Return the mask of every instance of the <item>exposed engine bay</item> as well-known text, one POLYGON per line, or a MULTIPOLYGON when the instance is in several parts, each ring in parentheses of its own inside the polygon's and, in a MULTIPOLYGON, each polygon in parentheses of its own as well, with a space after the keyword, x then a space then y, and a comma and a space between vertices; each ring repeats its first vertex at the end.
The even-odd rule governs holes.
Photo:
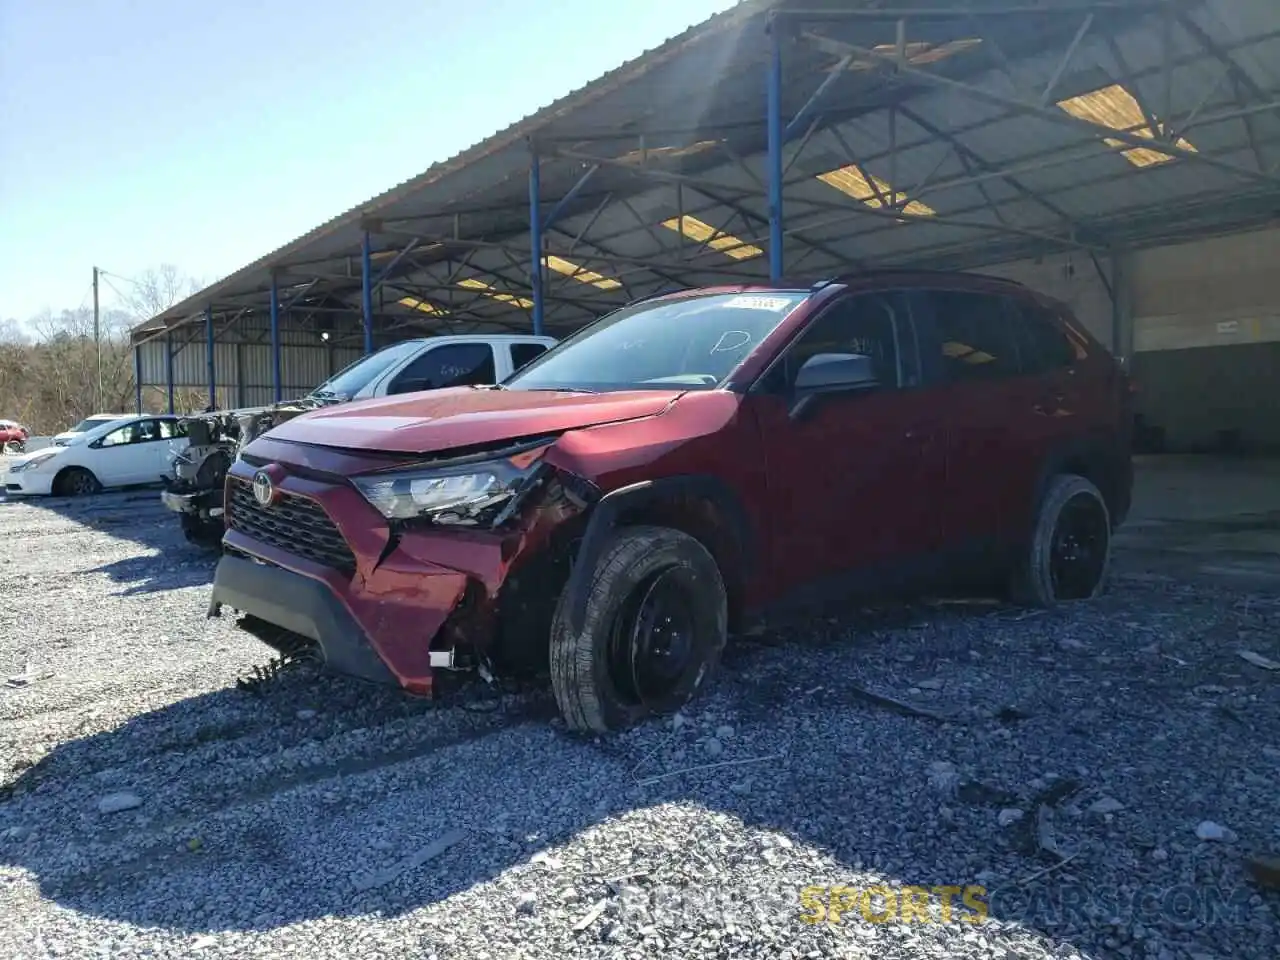
POLYGON ((227 471, 247 444, 275 426, 301 414, 338 401, 309 396, 267 407, 214 412, 192 415, 181 420, 189 444, 171 457, 168 473, 162 479, 164 486, 162 497, 164 504, 180 516, 184 534, 188 541, 210 547, 219 547, 224 532, 223 493, 227 471))

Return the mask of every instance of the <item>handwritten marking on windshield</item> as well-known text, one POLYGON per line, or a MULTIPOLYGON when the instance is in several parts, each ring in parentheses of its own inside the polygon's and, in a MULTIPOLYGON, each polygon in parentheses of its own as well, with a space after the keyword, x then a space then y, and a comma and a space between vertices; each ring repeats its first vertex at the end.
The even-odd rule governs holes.
POLYGON ((737 351, 751 342, 751 336, 748 332, 731 330, 723 333, 710 352, 712 354, 720 352, 737 351))

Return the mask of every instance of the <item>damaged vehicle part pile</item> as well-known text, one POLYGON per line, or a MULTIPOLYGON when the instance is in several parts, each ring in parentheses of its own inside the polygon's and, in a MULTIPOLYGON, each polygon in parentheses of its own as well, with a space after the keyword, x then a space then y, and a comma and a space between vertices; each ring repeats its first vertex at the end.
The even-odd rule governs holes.
POLYGON ((1106 583, 1112 532, 1128 512, 1132 484, 1130 383, 1118 365, 1062 305, 1011 282, 967 275, 894 273, 798 288, 720 288, 659 296, 610 313, 495 387, 463 387, 315 410, 295 417, 246 445, 226 475, 227 530, 209 612, 242 611, 242 625, 272 644, 284 630, 315 642, 330 667, 430 695, 441 669, 481 668, 498 674, 549 671, 558 706, 571 728, 605 732, 678 707, 705 685, 730 634, 760 610, 835 588, 883 591, 942 584, 993 588, 1037 607, 1095 596, 1106 583))
POLYGON ((553 337, 501 335, 459 335, 413 339, 396 343, 357 360, 302 398, 263 407, 211 412, 188 417, 185 422, 189 444, 172 458, 162 498, 165 505, 180 516, 184 534, 189 541, 209 546, 218 546, 225 531, 223 493, 227 473, 243 446, 279 424, 308 411, 335 404, 444 387, 496 382, 555 344, 553 337))

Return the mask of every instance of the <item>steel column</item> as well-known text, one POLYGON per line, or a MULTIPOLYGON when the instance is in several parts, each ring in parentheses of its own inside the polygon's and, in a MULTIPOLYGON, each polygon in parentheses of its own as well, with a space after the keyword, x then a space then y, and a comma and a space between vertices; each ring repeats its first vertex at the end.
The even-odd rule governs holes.
POLYGON ((211 305, 206 305, 205 314, 207 362, 209 397, 209 406, 211 410, 217 410, 215 349, 215 336, 213 314, 213 309, 211 305))
POLYGON ((270 276, 270 291, 269 314, 271 345, 273 377, 274 402, 278 403, 282 401, 282 355, 280 337, 278 279, 274 269, 270 276))
POLYGON ((172 331, 165 334, 166 364, 167 410, 170 415, 175 414, 174 360, 173 339, 172 331))
POLYGON ((769 24, 770 55, 767 75, 768 189, 770 278, 774 282, 780 281, 784 270, 783 247, 783 175, 782 152, 784 129, 781 109, 782 85, 782 40, 780 23, 774 18, 769 24))
POLYGON ((133 349, 133 359, 136 412, 140 415, 143 411, 142 400, 142 368, 141 345, 136 345, 133 349))
POLYGON ((362 281, 362 308, 364 331, 364 349, 365 355, 373 354, 373 318, 371 254, 371 240, 369 231, 365 230, 362 235, 361 263, 362 281))
POLYGON ((532 261, 530 271, 533 306, 533 335, 541 335, 543 331, 544 310, 542 232, 542 220, 540 208, 540 159, 535 148, 532 152, 529 179, 529 189, 531 248, 532 261))

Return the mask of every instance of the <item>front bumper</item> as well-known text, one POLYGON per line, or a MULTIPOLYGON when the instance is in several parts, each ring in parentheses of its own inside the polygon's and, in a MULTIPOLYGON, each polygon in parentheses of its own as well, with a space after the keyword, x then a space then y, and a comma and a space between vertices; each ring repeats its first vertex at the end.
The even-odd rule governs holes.
POLYGON ((4 474, 4 490, 8 496, 48 496, 52 494, 53 475, 38 471, 27 471, 15 472, 9 471, 4 474))
POLYGON ((242 611, 316 642, 329 666, 343 673, 380 683, 394 683, 395 677, 374 651, 350 613, 323 583, 278 567, 240 557, 223 555, 216 570, 212 601, 214 611, 222 604, 242 611))
POLYGON ((164 490, 161 494, 161 500, 165 507, 176 513, 184 514, 199 515, 203 512, 212 517, 222 516, 223 495, 221 490, 190 492, 176 492, 172 490, 164 490))
MULTIPOLYGON (((328 483, 289 472, 288 467, 276 464, 269 468, 280 496, 308 501, 313 518, 318 505, 325 522, 331 523, 354 554, 354 568, 339 569, 320 558, 314 529, 305 530, 306 540, 291 547, 248 532, 252 525, 237 524, 238 509, 233 498, 223 543, 226 554, 217 567, 213 592, 214 609, 222 604, 317 641, 329 665, 340 672, 390 681, 415 694, 430 695, 434 669, 453 664, 452 649, 469 645, 483 620, 457 616, 467 598, 495 597, 505 578, 512 552, 502 536, 478 531, 406 531, 393 541, 383 517, 353 488, 341 482, 328 483)), ((257 469, 242 460, 233 465, 227 484, 250 484, 257 469)), ((277 537, 282 526, 261 516, 256 529, 277 537)), ((286 516, 289 508, 265 508, 268 516, 286 516)))

